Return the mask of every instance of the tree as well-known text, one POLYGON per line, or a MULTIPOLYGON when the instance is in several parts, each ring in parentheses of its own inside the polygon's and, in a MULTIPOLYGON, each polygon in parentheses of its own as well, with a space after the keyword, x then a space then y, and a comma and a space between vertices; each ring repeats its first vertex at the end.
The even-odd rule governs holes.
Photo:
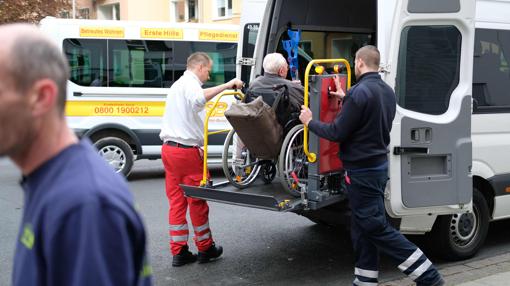
POLYGON ((63 12, 67 12, 71 10, 71 0, 0 0, 0 24, 18 22, 38 23, 42 19, 47 16, 52 16, 59 17, 63 12))

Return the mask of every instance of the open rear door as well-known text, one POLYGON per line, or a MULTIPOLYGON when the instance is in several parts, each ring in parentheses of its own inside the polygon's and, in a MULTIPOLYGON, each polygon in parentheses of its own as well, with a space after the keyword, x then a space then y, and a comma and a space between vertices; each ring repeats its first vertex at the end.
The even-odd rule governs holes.
MULTIPOLYGON (((394 15, 389 36, 390 43, 378 43, 388 48, 385 52, 387 62, 385 80, 394 87, 397 97, 397 111, 391 134, 390 159, 390 179, 386 196, 387 210, 394 216, 429 214, 445 214, 462 212, 471 209, 472 187, 471 103, 474 33, 475 0, 403 0, 394 2, 394 15)), ((379 1, 380 5, 385 5, 387 1, 379 1)))

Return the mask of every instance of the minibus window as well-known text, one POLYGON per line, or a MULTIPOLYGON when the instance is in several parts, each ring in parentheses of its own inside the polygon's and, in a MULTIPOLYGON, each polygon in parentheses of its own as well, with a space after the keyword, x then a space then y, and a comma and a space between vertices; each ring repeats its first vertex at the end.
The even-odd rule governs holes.
POLYGON ((398 103, 401 107, 418 112, 435 115, 443 114, 448 110, 450 97, 459 82, 462 35, 455 26, 410 26, 404 28, 401 33, 400 45, 396 78, 395 92, 397 96, 398 103))
POLYGON ((510 31, 505 30, 487 29, 476 29, 475 38, 474 63, 473 76, 473 101, 474 113, 483 113, 510 112, 510 107, 510 74, 509 62, 510 56, 510 31))
MULTIPOLYGON (((259 29, 259 23, 249 23, 244 26, 243 39, 242 58, 254 58, 254 51, 257 37, 259 29)), ((245 65, 241 67, 241 78, 244 82, 248 82, 249 80, 251 70, 251 66, 245 65)))
POLYGON ((111 71, 109 86, 114 87, 164 87, 173 81, 173 76, 171 72, 167 72, 165 68, 170 67, 172 55, 172 43, 167 43, 163 41, 120 40, 109 40, 109 49, 111 53, 110 61, 111 71))
POLYGON ((63 50, 70 67, 70 80, 74 83, 84 86, 107 86, 107 78, 106 57, 107 53, 106 40, 94 39, 65 39, 63 42, 63 50))
POLYGON ((198 42, 175 42, 174 45, 175 50, 174 65, 174 76, 176 80, 182 75, 186 68, 186 61, 190 54, 196 52, 205 52, 210 56, 213 62, 213 67, 210 73, 210 80, 205 83, 203 87, 205 88, 221 84, 235 77, 235 64, 237 44, 235 43, 198 42))

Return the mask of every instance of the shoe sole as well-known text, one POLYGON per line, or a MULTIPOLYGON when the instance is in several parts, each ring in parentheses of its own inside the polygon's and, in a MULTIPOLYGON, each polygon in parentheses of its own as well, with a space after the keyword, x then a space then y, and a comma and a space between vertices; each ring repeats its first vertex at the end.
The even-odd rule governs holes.
POLYGON ((203 264, 211 262, 213 262, 220 259, 221 257, 221 256, 216 258, 212 258, 201 260, 199 258, 198 262, 199 264, 203 264))

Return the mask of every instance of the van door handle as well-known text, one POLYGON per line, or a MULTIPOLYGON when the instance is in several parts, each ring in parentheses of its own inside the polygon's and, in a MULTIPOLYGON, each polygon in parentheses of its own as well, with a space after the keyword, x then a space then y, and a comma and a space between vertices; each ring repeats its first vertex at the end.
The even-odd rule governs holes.
POLYGON ((393 152, 394 155, 414 154, 428 154, 429 152, 429 148, 425 147, 405 147, 395 146, 393 152))

